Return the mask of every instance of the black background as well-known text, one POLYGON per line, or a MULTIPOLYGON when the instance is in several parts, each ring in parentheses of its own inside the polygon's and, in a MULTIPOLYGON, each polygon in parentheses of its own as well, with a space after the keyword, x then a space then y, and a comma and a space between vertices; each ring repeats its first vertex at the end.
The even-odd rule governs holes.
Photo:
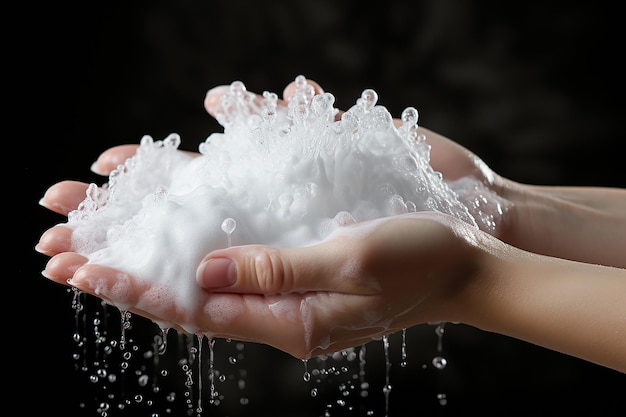
MULTIPOLYGON (((10 131, 5 180, 9 185, 5 205, 8 246, 17 235, 18 248, 4 249, 10 266, 3 355, 13 392, 4 403, 21 415, 98 416, 95 405, 102 395, 83 372, 75 371, 71 297, 65 288, 40 277, 47 259, 32 250, 43 230, 64 219, 36 204, 49 185, 64 179, 103 182, 88 169, 99 153, 113 145, 137 142, 146 133, 160 140, 172 131, 181 134, 184 149, 194 150, 210 133, 222 129, 205 113, 202 102, 208 88, 241 79, 251 91, 269 90, 279 93, 299 73, 317 81, 335 95, 339 109, 351 106, 364 88, 375 88, 380 102, 397 117, 406 105, 420 110, 420 124, 448 136, 474 151, 500 174, 518 181, 539 184, 611 186, 625 187, 623 143, 624 87, 624 26, 615 2, 390 1, 371 4, 354 1, 221 2, 189 0, 176 2, 150 1, 28 5, 14 16, 18 28, 5 35, 7 80, 10 131)), ((438 372, 429 364, 437 345, 432 326, 426 325, 407 330, 408 367, 399 367, 399 334, 391 337, 391 391, 388 416, 520 415, 618 416, 626 414, 626 377, 622 374, 525 343, 458 325, 447 325, 443 345, 448 367, 438 372), (439 406, 435 397, 439 391, 447 394, 448 406, 439 406)), ((327 394, 312 398, 302 377, 303 363, 266 346, 246 345, 247 393, 251 403, 244 407, 206 407, 203 415, 278 416, 321 416, 340 397, 335 379, 324 386, 327 394)), ((355 410, 333 406, 329 415, 385 415, 383 391, 385 364, 381 342, 367 344, 370 399, 360 402, 349 396, 355 410)), ((154 406, 113 410, 110 415, 170 415, 154 406)), ((154 328, 136 319, 137 345, 149 344, 154 328)), ((218 339, 215 355, 219 361, 221 343, 218 339)))

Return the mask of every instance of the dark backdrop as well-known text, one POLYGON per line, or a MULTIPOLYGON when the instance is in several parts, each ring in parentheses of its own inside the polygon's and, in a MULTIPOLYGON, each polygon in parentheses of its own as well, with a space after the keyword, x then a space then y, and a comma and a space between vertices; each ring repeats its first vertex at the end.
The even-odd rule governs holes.
MULTIPOLYGON (((420 110, 420 123, 472 149, 500 174, 521 182, 568 185, 626 186, 623 163, 624 66, 622 62, 624 31, 617 6, 603 2, 396 1, 382 2, 293 0, 289 2, 195 1, 153 1, 99 2, 70 6, 55 2, 34 6, 15 16, 20 28, 7 36, 11 41, 7 89, 20 95, 11 98, 10 123, 16 125, 9 142, 10 158, 20 177, 15 180, 8 167, 10 223, 18 223, 17 267, 10 254, 9 291, 14 303, 6 316, 5 358, 15 393, 4 401, 23 416, 45 411, 66 416, 98 416, 97 403, 106 395, 88 380, 88 373, 75 370, 71 294, 40 276, 47 258, 32 251, 42 231, 63 219, 36 205, 48 186, 63 179, 103 182, 88 170, 100 152, 116 144, 137 143, 144 133, 160 140, 173 131, 181 134, 184 149, 195 150, 202 139, 220 128, 203 110, 204 92, 214 86, 241 79, 252 91, 278 92, 299 73, 315 80, 336 95, 338 108, 351 106, 364 88, 376 88, 382 103, 397 117, 406 105, 420 110)), ((407 331, 408 366, 399 366, 400 337, 392 337, 389 416, 446 415, 520 416, 563 415, 625 415, 625 375, 532 345, 458 325, 447 325, 443 345, 448 367, 437 372, 429 362, 436 352, 434 327, 425 325, 407 331), (435 394, 447 393, 448 405, 439 406, 435 394)), ((247 406, 206 407, 204 415, 322 416, 327 409, 331 415, 385 415, 383 391, 385 365, 382 342, 368 344, 367 373, 371 391, 367 401, 340 394, 338 377, 324 385, 319 398, 308 395, 312 385, 302 381, 303 363, 265 346, 246 345, 247 406), (351 405, 340 407, 335 400, 345 399, 351 405)), ((135 407, 120 413, 112 409, 108 415, 180 415, 159 406, 135 407)), ((138 345, 149 345, 155 329, 138 319, 134 330, 138 345)), ((216 347, 216 360, 224 361, 216 347)))

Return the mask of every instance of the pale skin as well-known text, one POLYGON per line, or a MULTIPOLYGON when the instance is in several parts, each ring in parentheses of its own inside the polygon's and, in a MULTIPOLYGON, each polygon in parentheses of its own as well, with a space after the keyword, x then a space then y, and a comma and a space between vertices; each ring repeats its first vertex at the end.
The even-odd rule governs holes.
MULTIPOLYGON (((430 212, 420 212, 354 225, 335 237, 306 248, 279 248, 256 245, 233 247, 209 253, 198 268, 197 281, 202 303, 196 312, 175 304, 165 312, 139 303, 130 310, 163 323, 192 322, 198 333, 266 343, 301 359, 356 346, 391 333, 423 323, 457 322, 526 341, 626 373, 626 190, 612 188, 535 186, 518 183, 497 175, 470 151, 438 134, 420 127, 431 147, 431 165, 448 180, 473 175, 512 204, 493 235, 445 214, 430 212), (211 312, 232 312, 217 320, 211 312)), ((42 274, 51 280, 80 289, 116 304, 109 291, 122 271, 87 263, 88 259, 71 250, 71 230, 62 224, 45 231, 35 249, 51 258, 42 274), (108 283, 95 289, 95 279, 108 283)), ((65 216, 84 199, 87 183, 65 181, 51 186, 40 201, 43 206, 65 216)), ((91 168, 104 176, 135 153, 136 145, 124 145, 106 150, 91 168)), ((131 305, 150 287, 126 274, 131 289, 122 301, 131 305)), ((223 88, 215 88, 206 95, 205 108, 214 116, 223 88)), ((286 100, 294 91, 293 82, 283 91, 286 100)), ((311 80, 318 93, 323 89, 311 80)))

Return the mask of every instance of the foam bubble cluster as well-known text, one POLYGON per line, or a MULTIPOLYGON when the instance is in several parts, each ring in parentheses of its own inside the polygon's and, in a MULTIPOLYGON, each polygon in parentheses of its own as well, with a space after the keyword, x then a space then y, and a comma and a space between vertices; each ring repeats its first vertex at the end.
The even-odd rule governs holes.
POLYGON ((455 192, 429 164, 430 148, 423 136, 417 134, 418 112, 411 106, 401 113, 401 125, 396 127, 388 110, 377 103, 378 95, 374 90, 366 89, 351 108, 338 117, 334 96, 327 92, 318 95, 302 75, 296 79, 296 91, 285 106, 279 105, 276 93, 266 92, 260 97, 247 91, 243 82, 235 81, 222 99, 216 118, 225 131, 213 133, 199 146, 200 155, 195 157, 178 150, 181 138, 175 133, 160 141, 144 136, 135 155, 111 173, 107 184, 101 188, 92 183, 83 204, 69 215, 68 225, 73 228, 73 249, 87 257, 90 263, 112 266, 154 283, 190 303, 197 292, 195 271, 202 258, 214 249, 253 243, 290 247, 306 246, 323 240, 342 227, 360 221, 418 211, 432 210, 447 213, 477 226, 476 218, 455 192))

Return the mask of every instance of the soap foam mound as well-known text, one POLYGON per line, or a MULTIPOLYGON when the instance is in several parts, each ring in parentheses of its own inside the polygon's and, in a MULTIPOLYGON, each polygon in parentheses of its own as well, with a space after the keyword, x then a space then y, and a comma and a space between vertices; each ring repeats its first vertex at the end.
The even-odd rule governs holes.
MULTIPOLYGON (((214 249, 253 243, 287 247, 306 246, 323 240, 342 227, 356 222, 411 212, 431 210, 450 214, 472 225, 494 224, 497 219, 486 204, 481 205, 480 216, 488 218, 486 222, 477 218, 440 174, 429 166, 430 148, 423 136, 417 134, 418 111, 410 106, 402 112, 400 126, 396 127, 388 110, 377 104, 378 94, 368 88, 337 121, 338 110, 334 108, 334 96, 327 92, 315 95, 313 88, 303 76, 297 76, 295 93, 285 106, 281 106, 275 93, 266 92, 260 97, 248 92, 243 82, 235 81, 223 97, 217 119, 224 129, 223 133, 212 133, 199 147, 200 156, 194 157, 177 149, 182 141, 176 133, 157 141, 145 135, 135 155, 111 173, 107 183, 100 187, 92 183, 81 206, 69 215, 68 224, 73 230, 72 240, 73 250, 87 257, 90 263, 111 266, 157 286, 190 303, 198 289, 194 273, 202 258, 214 249)), ((471 192, 478 186, 475 182, 465 186, 471 192)), ((481 199, 489 200, 481 189, 481 199)))

